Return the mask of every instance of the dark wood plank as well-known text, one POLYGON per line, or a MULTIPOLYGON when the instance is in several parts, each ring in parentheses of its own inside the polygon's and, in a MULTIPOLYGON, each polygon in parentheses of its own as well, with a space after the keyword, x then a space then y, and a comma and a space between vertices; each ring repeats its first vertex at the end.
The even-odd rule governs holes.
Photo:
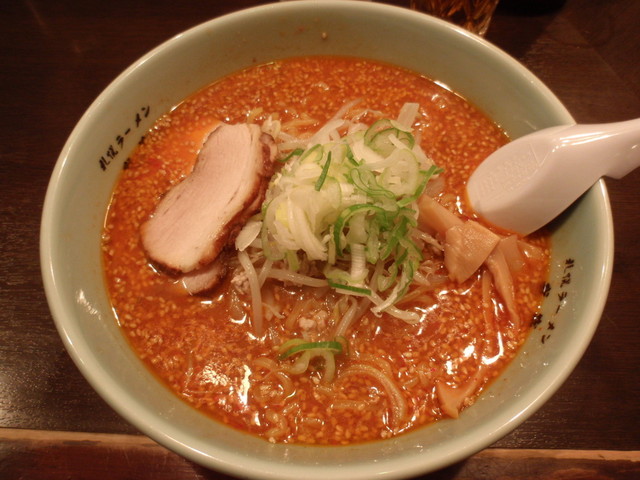
MULTIPOLYGON (((90 479, 94 480, 134 478, 138 480, 152 479, 157 480, 231 479, 232 477, 205 469, 165 449, 144 436, 0 429, 0 478, 25 478, 36 480, 90 479)), ((555 480, 601 479, 634 480, 640 475, 640 451, 517 449, 494 449, 485 450, 456 465, 422 477, 427 480, 497 479, 503 480, 551 478, 555 480)))

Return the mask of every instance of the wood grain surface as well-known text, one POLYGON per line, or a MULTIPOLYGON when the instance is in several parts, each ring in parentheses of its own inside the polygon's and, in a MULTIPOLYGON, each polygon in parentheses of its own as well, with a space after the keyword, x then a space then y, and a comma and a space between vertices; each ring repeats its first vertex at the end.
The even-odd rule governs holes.
MULTIPOLYGON (((1 38, 0 111, 0 478, 221 479, 227 477, 192 464, 152 442, 119 417, 91 388, 66 353, 48 310, 41 279, 38 247, 41 210, 51 171, 68 136, 86 108, 117 75, 147 51, 181 31, 219 15, 267 2, 243 0, 183 1, 151 0, 72 1, 16 0, 0 5, 1 38)), ((640 231, 639 170, 622 180, 607 182, 615 223, 615 266, 609 299, 593 342, 568 380, 540 411, 490 448, 461 463, 423 478, 436 479, 639 479, 640 424, 640 320, 640 231)), ((640 2, 636 0, 566 0, 555 7, 532 13, 522 7, 537 0, 503 0, 486 38, 523 63, 551 88, 579 123, 601 123, 640 117, 640 2)))

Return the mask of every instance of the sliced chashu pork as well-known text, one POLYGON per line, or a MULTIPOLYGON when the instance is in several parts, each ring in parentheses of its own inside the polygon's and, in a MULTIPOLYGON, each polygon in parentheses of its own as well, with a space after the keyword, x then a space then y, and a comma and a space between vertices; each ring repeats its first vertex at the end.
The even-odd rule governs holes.
POLYGON ((230 249, 228 248, 222 250, 216 259, 208 265, 181 275, 179 282, 187 292, 194 295, 209 291, 218 285, 225 277, 228 271, 228 262, 230 255, 230 249))
POLYGON ((171 271, 187 273, 204 269, 215 261, 222 249, 230 242, 241 225, 259 208, 264 196, 269 179, 273 173, 275 155, 277 150, 272 137, 262 132, 259 126, 246 124, 232 125, 221 123, 206 138, 192 171, 185 179, 168 191, 158 204, 154 213, 141 228, 141 238, 144 249, 152 261, 171 271))

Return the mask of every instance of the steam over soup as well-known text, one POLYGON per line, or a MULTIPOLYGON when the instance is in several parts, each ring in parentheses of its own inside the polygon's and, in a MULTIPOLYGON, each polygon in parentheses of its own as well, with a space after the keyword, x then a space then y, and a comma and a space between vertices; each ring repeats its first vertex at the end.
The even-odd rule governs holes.
POLYGON ((312 444, 342 444, 387 438, 446 417, 457 417, 508 364, 526 337, 538 309, 548 268, 549 240, 542 233, 522 239, 484 224, 471 213, 464 198, 465 182, 477 164, 508 140, 500 129, 465 100, 425 77, 393 66, 352 58, 308 57, 255 66, 222 79, 200 91, 159 119, 130 157, 115 189, 104 228, 103 255, 109 292, 120 326, 141 359, 179 397, 217 420, 272 441, 312 444))

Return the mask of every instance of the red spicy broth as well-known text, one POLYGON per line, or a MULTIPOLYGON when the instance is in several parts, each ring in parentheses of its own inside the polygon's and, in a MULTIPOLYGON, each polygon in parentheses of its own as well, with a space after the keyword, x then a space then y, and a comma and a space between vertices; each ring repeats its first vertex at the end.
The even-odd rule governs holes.
POLYGON ((218 421, 274 442, 339 445, 387 438, 452 415, 471 405, 483 388, 505 368, 527 336, 540 303, 548 266, 548 239, 541 235, 526 239, 539 254, 528 258, 514 280, 515 297, 520 321, 510 319, 497 296, 487 305, 487 282, 482 270, 460 285, 443 276, 436 288, 409 296, 405 306, 421 313, 421 320, 413 326, 383 313, 380 317, 369 313, 347 330, 348 352, 336 356, 336 376, 329 385, 322 381, 322 367, 296 375, 282 369, 277 351, 284 341, 309 331, 321 339, 323 331, 334 327, 331 316, 341 296, 325 289, 322 293, 269 280, 263 288, 265 337, 257 339, 252 330, 250 300, 233 288, 232 274, 209 296, 186 295, 173 278, 151 266, 140 243, 140 226, 149 218, 162 195, 189 173, 205 136, 218 121, 262 123, 271 116, 301 134, 315 131, 348 102, 360 99, 358 106, 394 119, 405 102, 418 102, 421 111, 414 128, 425 152, 443 169, 437 201, 463 218, 471 216, 463 200, 464 183, 477 164, 508 140, 498 126, 465 100, 421 75, 389 65, 357 59, 332 57, 303 57, 256 66, 223 78, 189 98, 158 120, 132 154, 115 188, 106 219, 103 237, 103 255, 108 289, 119 324, 138 356, 177 396, 218 421), (442 403, 445 395, 459 398, 454 412, 442 403))

